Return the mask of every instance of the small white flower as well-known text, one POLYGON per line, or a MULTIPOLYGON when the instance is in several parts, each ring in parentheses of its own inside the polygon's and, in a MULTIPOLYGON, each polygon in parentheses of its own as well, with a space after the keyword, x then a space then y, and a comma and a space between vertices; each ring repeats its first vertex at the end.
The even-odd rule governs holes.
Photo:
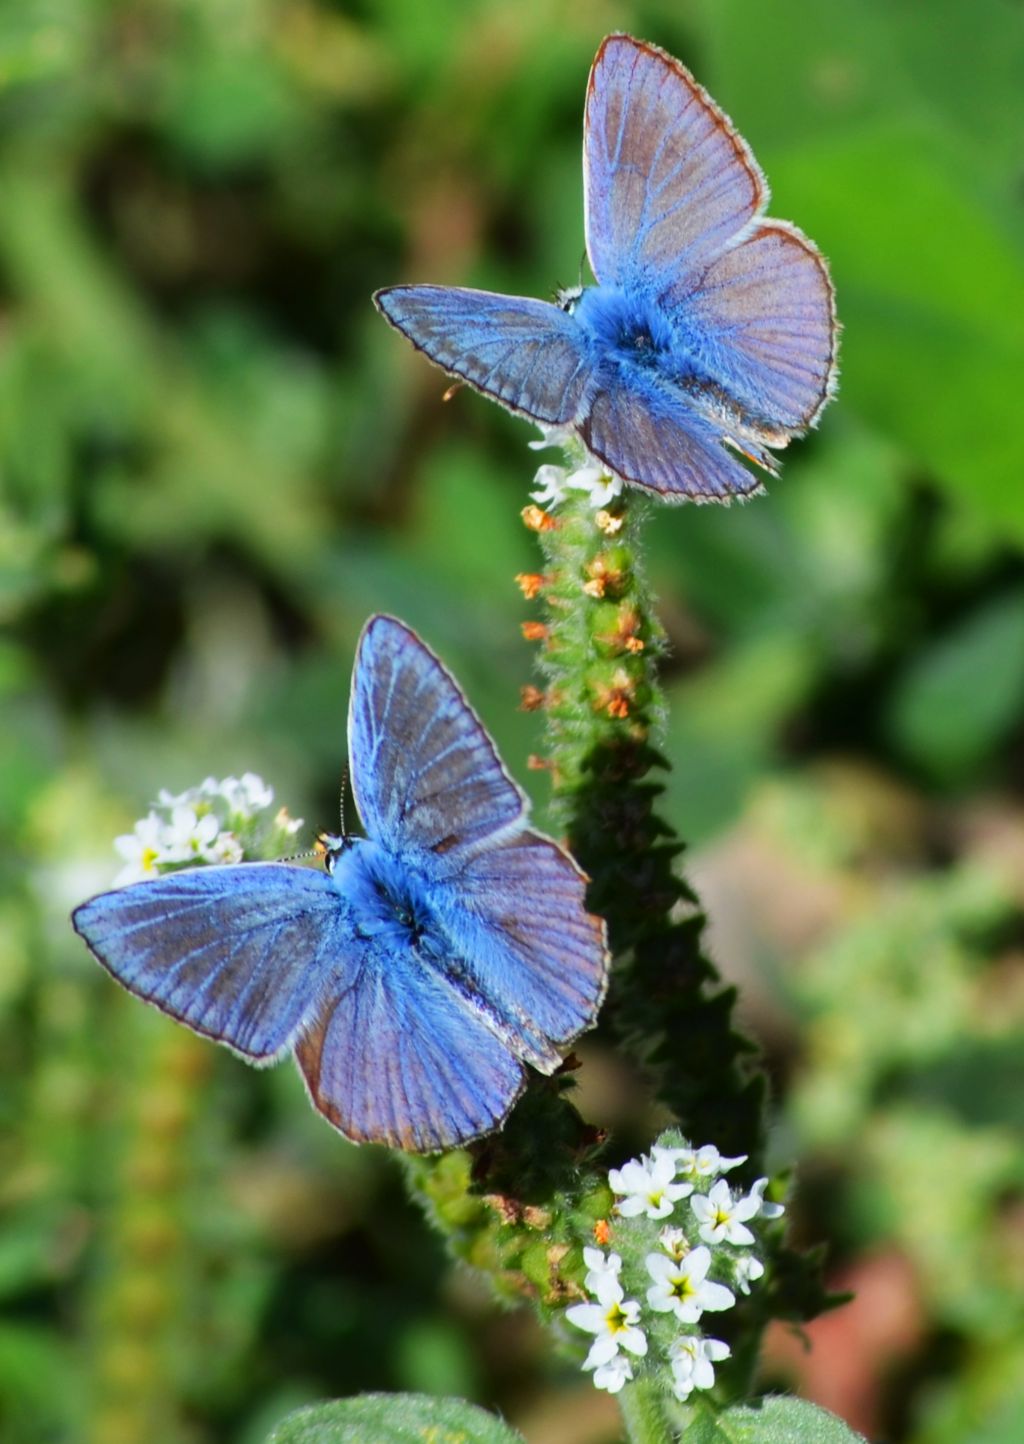
POLYGON ((711 1262, 711 1252, 706 1246, 700 1246, 690 1251, 682 1260, 676 1261, 663 1254, 651 1253, 646 1257, 646 1267, 655 1284, 647 1292, 648 1305, 657 1312, 673 1312, 679 1321, 685 1323, 696 1323, 704 1311, 722 1311, 735 1305, 735 1295, 723 1285, 708 1280, 706 1276, 711 1262))
POLYGON ((785 1212, 784 1205, 765 1200, 763 1195, 769 1181, 765 1176, 755 1181, 748 1196, 751 1200, 756 1198, 758 1202, 758 1215, 766 1219, 774 1219, 782 1216, 785 1212))
POLYGON ((715 1377, 713 1364, 729 1357, 731 1353, 729 1346, 722 1341, 714 1339, 706 1339, 694 1336, 677 1338, 670 1347, 670 1361, 673 1377, 673 1391, 678 1399, 685 1400, 694 1389, 707 1389, 713 1386, 715 1377))
POLYGON ((198 818, 194 807, 178 806, 173 809, 170 822, 165 833, 165 860, 179 862, 210 859, 212 845, 220 829, 217 817, 210 812, 198 818))
POLYGON ((172 794, 168 789, 160 788, 157 797, 157 805, 169 813, 178 807, 192 806, 199 800, 200 792, 199 788, 188 789, 180 794, 172 794))
POLYGON ((235 864, 241 862, 243 858, 243 850, 236 837, 230 832, 225 831, 218 834, 206 853, 208 861, 220 864, 235 864))
POLYGON ((608 1176, 611 1189, 623 1200, 617 1204, 620 1215, 627 1217, 643 1214, 652 1219, 664 1218, 671 1214, 675 1202, 690 1195, 694 1189, 691 1183, 673 1183, 675 1170, 673 1160, 664 1155, 652 1159, 630 1160, 620 1169, 611 1169, 608 1176))
POLYGON ((640 1307, 637 1302, 624 1299, 623 1290, 615 1273, 608 1272, 597 1277, 594 1290, 598 1302, 593 1304, 577 1304, 567 1310, 566 1317, 574 1326, 596 1336, 583 1368, 595 1369, 607 1363, 618 1354, 620 1347, 640 1357, 647 1353, 647 1341, 644 1333, 637 1325, 640 1307))
POLYGON ((155 812, 151 812, 136 823, 133 832, 114 838, 114 846, 125 864, 115 879, 114 885, 118 887, 156 876, 156 864, 166 859, 165 823, 155 812))
MULTIPOLYGON (((621 478, 611 476, 604 466, 594 461, 588 461, 571 472, 563 466, 548 464, 541 466, 535 474, 532 499, 542 506, 551 507, 562 503, 570 490, 581 490, 587 493, 591 505, 596 509, 603 508, 623 490, 621 478)), ((565 442, 565 432, 542 428, 544 435, 542 440, 529 443, 532 449, 541 449, 565 442)))
POLYGON ((659 1241, 662 1247, 669 1256, 677 1261, 681 1259, 689 1252, 690 1243, 683 1229, 677 1227, 667 1226, 659 1232, 659 1241))
POLYGON ((603 466, 595 463, 588 463, 573 472, 566 479, 565 486, 570 489, 586 491, 591 507, 598 509, 605 507, 610 501, 621 493, 623 484, 620 478, 611 476, 603 466))
MULTIPOLYGON (((614 1394, 619 1392, 625 1383, 633 1378, 632 1367, 626 1355, 616 1354, 610 1361, 595 1367, 593 1381, 596 1387, 614 1394)), ((584 1364, 585 1369, 592 1367, 588 1364, 584 1364)))
POLYGON ((585 1286, 590 1293, 596 1294, 598 1290, 598 1280, 607 1276, 618 1277, 622 1263, 621 1257, 616 1253, 611 1253, 606 1257, 598 1248, 584 1247, 583 1256, 588 1269, 585 1279, 585 1286))
POLYGON ((295 836, 302 828, 305 821, 301 818, 292 818, 288 813, 286 808, 281 807, 274 818, 274 826, 289 836, 295 836))
POLYGON ((532 499, 540 505, 546 507, 558 505, 564 500, 567 493, 568 471, 563 467, 551 464, 545 464, 538 469, 534 478, 534 489, 530 494, 532 499))
POLYGON ((761 1199, 752 1195, 734 1199, 727 1183, 719 1179, 712 1187, 708 1195, 694 1195, 690 1200, 693 1211, 699 1222, 699 1236, 705 1242, 710 1244, 724 1241, 736 1245, 748 1245, 754 1242, 754 1235, 746 1225, 746 1221, 756 1216, 760 1210, 761 1199))
POLYGON ((735 1272, 734 1281, 738 1289, 745 1295, 749 1295, 751 1291, 751 1284, 765 1274, 764 1264, 753 1254, 744 1254, 736 1258, 734 1264, 735 1272))
POLYGON ((699 1148, 654 1149, 655 1152, 665 1152, 673 1157, 678 1172, 694 1179, 717 1176, 730 1170, 745 1162, 748 1156, 724 1157, 714 1145, 707 1144, 699 1148))
POLYGON ((534 450, 548 449, 555 446, 564 447, 569 444, 573 436, 568 427, 550 426, 537 422, 541 437, 528 443, 529 449, 534 450))
POLYGON ((230 812, 250 816, 254 813, 269 808, 273 802, 274 795, 273 788, 255 773, 247 772, 239 779, 229 778, 220 783, 218 790, 227 803, 230 812))

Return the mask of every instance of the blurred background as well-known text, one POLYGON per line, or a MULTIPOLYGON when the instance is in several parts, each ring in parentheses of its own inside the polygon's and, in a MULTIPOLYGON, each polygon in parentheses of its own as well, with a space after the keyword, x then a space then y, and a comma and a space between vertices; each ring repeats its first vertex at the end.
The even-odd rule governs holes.
MULTIPOLYGON (((391 609, 415 625, 453 667, 543 816, 545 777, 526 768, 541 722, 516 708, 532 665, 514 573, 535 568, 534 542, 518 519, 536 463, 529 429, 465 391, 442 406, 444 382, 373 314, 369 293, 397 280, 465 283, 541 296, 577 280, 582 246, 580 126, 587 67, 604 32, 627 28, 680 56, 733 116, 771 178, 774 214, 796 220, 832 260, 844 327, 840 398, 763 498, 739 509, 659 509, 647 528, 647 559, 669 636, 666 805, 709 909, 718 964, 743 986, 744 1022, 764 1048, 774 1084, 773 1165, 799 1164, 798 1239, 825 1246, 829 1279, 858 1298, 806 1331, 771 1335, 763 1383, 798 1388, 878 1438, 915 1444, 1017 1444, 1024 1435, 1024 751, 1024 103, 1024 16, 1017 0, 802 0, 515 0, 25 0, 0 8, 0 615, 0 1437, 4 1444, 256 1444, 287 1408, 318 1397, 381 1388, 461 1393, 504 1411, 533 1444, 607 1444, 616 1437, 615 1405, 557 1359, 527 1314, 496 1313, 478 1282, 450 1270, 385 1154, 348 1147, 310 1112, 290 1066, 259 1075, 121 996, 71 935, 66 912, 119 869, 111 844, 164 788, 256 769, 310 829, 336 826, 351 648, 368 612, 391 609)), ((591 1056, 580 1104, 608 1126, 644 1124, 601 1058, 591 1056)))

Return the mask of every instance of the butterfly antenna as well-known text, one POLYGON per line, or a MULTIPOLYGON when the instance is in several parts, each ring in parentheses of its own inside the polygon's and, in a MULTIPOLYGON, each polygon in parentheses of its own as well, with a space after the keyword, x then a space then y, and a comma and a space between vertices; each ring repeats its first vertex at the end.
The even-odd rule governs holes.
POLYGON ((341 830, 341 838, 346 841, 349 835, 346 823, 345 814, 350 772, 347 762, 343 769, 339 803, 339 811, 341 830))
POLYGON ((349 776, 349 769, 347 763, 343 770, 339 802, 339 811, 341 827, 340 834, 336 835, 321 831, 317 836, 313 848, 289 855, 278 860, 287 863, 303 861, 313 858, 328 860, 329 871, 331 866, 329 859, 336 856, 345 849, 350 837, 346 826, 345 815, 349 776))

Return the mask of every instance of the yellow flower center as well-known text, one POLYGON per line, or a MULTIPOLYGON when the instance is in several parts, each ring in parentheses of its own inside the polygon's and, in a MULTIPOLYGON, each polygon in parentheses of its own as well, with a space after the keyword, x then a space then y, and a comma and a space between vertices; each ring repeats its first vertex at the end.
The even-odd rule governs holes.
POLYGON ((611 1307, 606 1316, 606 1322, 609 1332, 613 1334, 625 1331, 629 1326, 625 1315, 618 1303, 611 1307))
POLYGON ((147 872, 151 871, 159 855, 158 850, 153 848, 147 848, 143 850, 141 858, 141 864, 142 870, 147 872))
POLYGON ((717 1207, 714 1218, 714 1226, 719 1226, 727 1224, 731 1221, 731 1214, 722 1210, 723 1209, 717 1207))
POLYGON ((689 1277, 690 1276, 675 1276, 671 1281, 671 1292, 672 1296, 680 1300, 685 1300, 686 1298, 694 1296, 696 1292, 689 1277))

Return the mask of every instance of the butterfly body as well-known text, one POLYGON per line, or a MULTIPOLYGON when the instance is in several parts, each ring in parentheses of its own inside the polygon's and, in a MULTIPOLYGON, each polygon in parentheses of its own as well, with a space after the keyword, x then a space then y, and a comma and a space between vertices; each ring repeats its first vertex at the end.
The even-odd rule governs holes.
POLYGON ((464 289, 423 285, 388 287, 373 298, 384 316, 434 362, 510 410, 543 426, 572 430, 599 463, 626 482, 673 499, 726 501, 759 490, 759 480, 736 459, 736 452, 773 472, 771 453, 814 424, 834 389, 837 324, 828 269, 818 250, 794 225, 764 217, 768 186, 745 141, 686 68, 659 49, 624 34, 606 38, 592 66, 586 106, 584 157, 587 251, 598 284, 560 292, 557 304, 464 289))
POLYGON ((429 886, 414 864, 396 857, 378 844, 365 839, 351 838, 341 852, 327 859, 330 877, 337 892, 339 907, 346 912, 354 946, 364 942, 368 948, 402 946, 412 953, 427 956, 443 956, 445 949, 444 930, 429 899, 429 886))
POLYGON ((254 863, 179 871, 90 899, 73 913, 74 925, 104 967, 132 993, 260 1066, 293 1051, 315 1107, 349 1138, 430 1152, 467 1141, 500 1125, 525 1083, 524 1064, 549 1074, 561 1063, 561 1050, 594 1022, 606 988, 608 961, 602 921, 584 910, 585 877, 558 844, 527 827, 525 799, 501 766, 489 737, 443 665, 404 624, 378 615, 364 628, 353 677, 348 736, 353 787, 368 836, 323 839, 324 870, 279 863, 254 863))
POLYGON ((760 416, 742 400, 743 378, 734 377, 703 331, 682 305, 671 314, 645 295, 610 286, 585 287, 569 311, 584 333, 593 371, 580 422, 599 393, 621 389, 647 395, 651 404, 682 416, 703 419, 754 439, 766 431, 775 435, 768 419, 760 416))

